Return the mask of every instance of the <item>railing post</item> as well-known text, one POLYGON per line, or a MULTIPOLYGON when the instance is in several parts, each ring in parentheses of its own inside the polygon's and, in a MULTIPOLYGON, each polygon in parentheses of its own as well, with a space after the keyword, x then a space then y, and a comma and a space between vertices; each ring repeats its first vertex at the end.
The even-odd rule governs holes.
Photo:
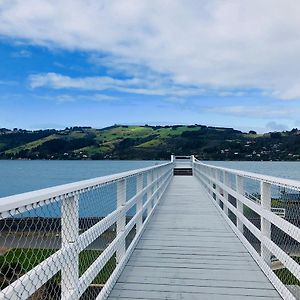
POLYGON ((215 194, 215 199, 217 202, 218 197, 217 196, 217 183, 216 185, 217 176, 216 169, 211 169, 213 181, 212 184, 213 191, 212 194, 213 197, 215 194))
MULTIPOLYGON (((216 170, 217 174, 216 172, 217 176, 217 181, 221 182, 221 171, 217 170, 216 170)), ((223 189, 220 187, 219 186, 217 190, 219 194, 222 194, 223 193, 223 189)))
MULTIPOLYGON (((152 170, 147 173, 147 185, 146 183, 147 187, 149 185, 153 182, 153 172, 152 170)), ((147 202, 152 196, 153 190, 152 186, 149 190, 148 188, 147 195, 147 202)), ((152 208, 152 202, 151 200, 148 204, 147 209, 147 217, 149 216, 152 208)))
MULTIPOLYGON (((138 176, 137 174, 137 189, 136 193, 139 193, 143 188, 143 174, 139 174, 138 176)), ((137 200, 136 208, 136 212, 137 214, 141 212, 143 208, 143 196, 139 196, 137 200)), ((141 213, 140 217, 138 217, 136 225, 136 231, 138 232, 141 230, 143 221, 142 219, 143 217, 141 213)))
MULTIPOLYGON (((223 201, 223 208, 224 212, 228 217, 228 209, 227 202, 229 199, 229 195, 228 193, 225 189, 223 190, 225 201, 223 201)), ((229 187, 230 186, 229 175, 228 177, 228 172, 224 171, 223 172, 223 182, 226 187, 229 187)))
MULTIPOLYGON (((74 244, 77 240, 79 236, 79 195, 77 194, 62 196, 61 207, 61 226, 62 248, 69 245, 74 244)), ((64 256, 66 261, 61 271, 61 299, 68 299, 72 294, 72 299, 78 299, 77 295, 76 290, 78 286, 79 274, 79 254, 75 248, 75 247, 64 256)))
MULTIPOLYGON (((126 200, 126 179, 122 179, 118 181, 117 182, 117 207, 118 209, 125 206, 126 200)), ((119 220, 117 220, 116 229, 116 234, 118 235, 123 233, 125 229, 126 221, 126 213, 124 210, 119 220)), ((125 241, 125 236, 124 238, 120 240, 120 245, 117 251, 116 252, 116 262, 119 263, 124 255, 125 255, 126 248, 125 241)))
MULTIPOLYGON (((213 185, 213 179, 211 179, 213 176, 212 168, 208 168, 207 171, 208 174, 210 178, 209 179, 209 185, 212 189, 213 185)), ((211 190, 213 189, 209 190, 209 192, 213 198, 213 190, 211 190)))
MULTIPOLYGON (((261 181, 261 205, 263 209, 265 209, 269 211, 271 210, 271 185, 272 184, 261 181)), ((267 220, 261 216, 261 229, 262 235, 270 239, 271 239, 271 223, 267 220)), ((271 254, 267 247, 263 244, 263 241, 261 241, 261 255, 265 262, 270 266, 271 264, 271 254)))
MULTIPOLYGON (((159 170, 159 174, 158 176, 160 177, 159 182, 158 188, 160 188, 162 186, 163 180, 162 176, 163 174, 163 170, 161 167, 159 170)), ((158 194, 158 199, 160 198, 162 194, 162 190, 160 190, 158 194)))
MULTIPOLYGON (((152 170, 152 182, 154 182, 156 178, 156 174, 155 170, 152 170)), ((151 195, 152 197, 155 191, 156 185, 156 184, 153 184, 151 190, 151 195)), ((156 197, 153 197, 151 203, 152 207, 153 207, 155 203, 155 199, 154 198, 156 197)))
POLYGON ((194 165, 195 159, 194 155, 191 155, 190 158, 192 170, 193 177, 195 175, 194 172, 194 165))
MULTIPOLYGON (((236 189, 239 195, 243 196, 244 194, 244 181, 242 176, 238 175, 236 175, 236 189)), ((243 203, 238 199, 236 199, 237 210, 243 215, 243 203)), ((239 230, 239 231, 243 233, 243 223, 239 218, 237 215, 237 227, 239 230)))
MULTIPOLYGON (((156 192, 159 188, 160 184, 160 180, 159 178, 160 174, 160 170, 158 168, 156 171, 156 176, 157 182, 155 186, 156 186, 156 190, 155 188, 156 192)), ((156 202, 157 204, 160 195, 158 191, 156 194, 155 204, 156 202)))

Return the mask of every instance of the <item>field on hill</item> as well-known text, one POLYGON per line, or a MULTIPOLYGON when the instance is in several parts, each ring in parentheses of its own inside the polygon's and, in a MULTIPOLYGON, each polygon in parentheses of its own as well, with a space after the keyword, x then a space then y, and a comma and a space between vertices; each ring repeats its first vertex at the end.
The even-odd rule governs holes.
POLYGON ((62 130, 46 130, 30 131, 17 129, 9 130, 4 128, 0 129, 0 159, 7 159, 136 159, 169 159, 171 154, 184 155, 196 154, 199 159, 208 160, 300 160, 300 137, 298 129, 282 132, 275 132, 262 135, 257 134, 253 131, 246 133, 230 128, 209 127, 202 125, 145 126, 135 126, 115 125, 101 129, 96 129, 89 127, 73 127, 62 130))

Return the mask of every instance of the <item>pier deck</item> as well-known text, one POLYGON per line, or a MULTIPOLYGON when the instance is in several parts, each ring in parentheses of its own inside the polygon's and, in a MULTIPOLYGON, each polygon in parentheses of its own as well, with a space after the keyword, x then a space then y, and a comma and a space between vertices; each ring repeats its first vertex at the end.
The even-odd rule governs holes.
POLYGON ((124 269, 113 289, 108 299, 112 300, 119 299, 236 299, 281 299, 276 290, 216 208, 199 182, 194 176, 174 176, 167 190, 124 269))

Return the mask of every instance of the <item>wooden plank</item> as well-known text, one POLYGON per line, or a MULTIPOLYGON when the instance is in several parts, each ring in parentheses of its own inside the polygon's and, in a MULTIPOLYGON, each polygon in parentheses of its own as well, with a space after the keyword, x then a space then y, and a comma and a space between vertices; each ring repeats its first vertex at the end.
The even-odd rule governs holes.
POLYGON ((132 254, 132 259, 134 260, 139 258, 143 258, 150 259, 148 258, 157 259, 170 259, 168 258, 175 259, 182 259, 184 260, 189 259, 193 259, 198 260, 196 259, 215 260, 225 259, 228 261, 254 261, 245 253, 239 253, 242 255, 237 256, 232 254, 231 252, 223 253, 221 252, 220 254, 216 253, 212 254, 211 252, 205 253, 206 252, 198 253, 182 253, 185 254, 174 252, 170 252, 150 251, 146 250, 144 251, 137 251, 132 254))
POLYGON ((154 257, 156 258, 143 256, 141 257, 134 257, 131 261, 131 265, 143 265, 143 263, 149 264, 156 265, 164 266, 164 264, 168 263, 172 265, 178 265, 179 268, 182 265, 191 265, 195 267, 204 265, 208 264, 212 265, 225 266, 227 265, 232 266, 236 265, 237 266, 242 266, 246 268, 249 266, 256 268, 256 263, 248 259, 227 259, 226 257, 218 258, 211 257, 208 260, 207 257, 196 256, 187 258, 182 256, 178 257, 154 257))
POLYGON ((152 276, 146 275, 142 277, 140 276, 135 276, 134 274, 129 276, 124 276, 126 275, 121 276, 118 282, 121 283, 135 283, 158 284, 168 285, 189 286, 206 286, 214 287, 214 286, 218 287, 247 288, 251 288, 255 287, 261 289, 273 289, 268 283, 257 281, 234 280, 230 279, 224 280, 217 280, 214 278, 207 279, 183 278, 164 277, 152 276))
POLYGON ((180 293, 199 294, 197 295, 206 294, 233 295, 247 296, 266 297, 276 297, 277 293, 274 289, 261 289, 256 287, 252 288, 228 287, 224 287, 212 286, 214 287, 206 286, 186 286, 171 284, 172 285, 160 284, 149 284, 123 283, 116 283, 114 290, 122 292, 123 291, 140 291, 144 292, 149 291, 165 292, 180 293))
POLYGON ((193 293, 186 291, 182 292, 166 291, 140 290, 120 290, 116 288, 111 292, 111 297, 108 299, 123 299, 123 297, 131 299, 153 299, 184 300, 190 300, 188 299, 197 300, 202 299, 213 300, 222 300, 224 299, 229 300, 233 299, 238 300, 244 299, 251 300, 259 300, 263 299, 265 300, 278 299, 278 296, 267 295, 263 296, 259 295, 253 295, 242 293, 237 292, 237 294, 226 294, 227 290, 229 293, 230 289, 224 290, 218 293, 214 292, 214 289, 207 289, 205 292, 203 289, 202 293, 197 292, 193 293))
MULTIPOLYGON (((109 297, 110 300, 116 300, 120 299, 125 300, 131 300, 135 299, 144 300, 159 300, 163 299, 174 300, 199 300, 199 295, 195 294, 184 294, 186 295, 177 294, 173 293, 173 294, 169 293, 165 295, 163 295, 160 293, 148 293, 144 293, 143 297, 139 291, 135 293, 131 292, 130 297, 127 297, 123 294, 116 297, 109 297)), ((201 294, 201 300, 241 300, 241 296, 239 295, 221 295, 201 294)), ((277 299, 279 298, 269 297, 251 297, 247 296, 246 300, 266 300, 277 299)))
POLYGON ((247 272, 243 273, 239 270, 232 270, 228 271, 228 269, 191 269, 161 268, 156 268, 127 266, 122 275, 127 276, 132 275, 139 276, 143 276, 147 275, 157 277, 183 278, 213 279, 218 280, 224 280, 229 278, 233 281, 239 280, 268 282, 269 286, 270 284, 263 273, 259 270, 248 270, 247 272), (230 275, 230 277, 227 276, 230 275))

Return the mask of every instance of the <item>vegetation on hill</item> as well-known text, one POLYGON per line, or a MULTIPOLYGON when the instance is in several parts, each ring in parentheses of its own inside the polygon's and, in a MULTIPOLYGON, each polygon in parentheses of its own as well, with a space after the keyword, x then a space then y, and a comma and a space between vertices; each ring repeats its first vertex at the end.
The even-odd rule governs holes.
POLYGON ((89 127, 73 127, 62 130, 46 130, 30 131, 18 129, 11 130, 4 128, 0 128, 0 159, 6 159, 169 159, 171 154, 182 155, 196 154, 199 159, 208 160, 300 160, 300 132, 297 128, 290 131, 268 133, 261 135, 253 131, 246 133, 230 128, 211 127, 195 124, 197 125, 149 126, 132 126, 116 125, 100 129, 96 129, 89 127))

